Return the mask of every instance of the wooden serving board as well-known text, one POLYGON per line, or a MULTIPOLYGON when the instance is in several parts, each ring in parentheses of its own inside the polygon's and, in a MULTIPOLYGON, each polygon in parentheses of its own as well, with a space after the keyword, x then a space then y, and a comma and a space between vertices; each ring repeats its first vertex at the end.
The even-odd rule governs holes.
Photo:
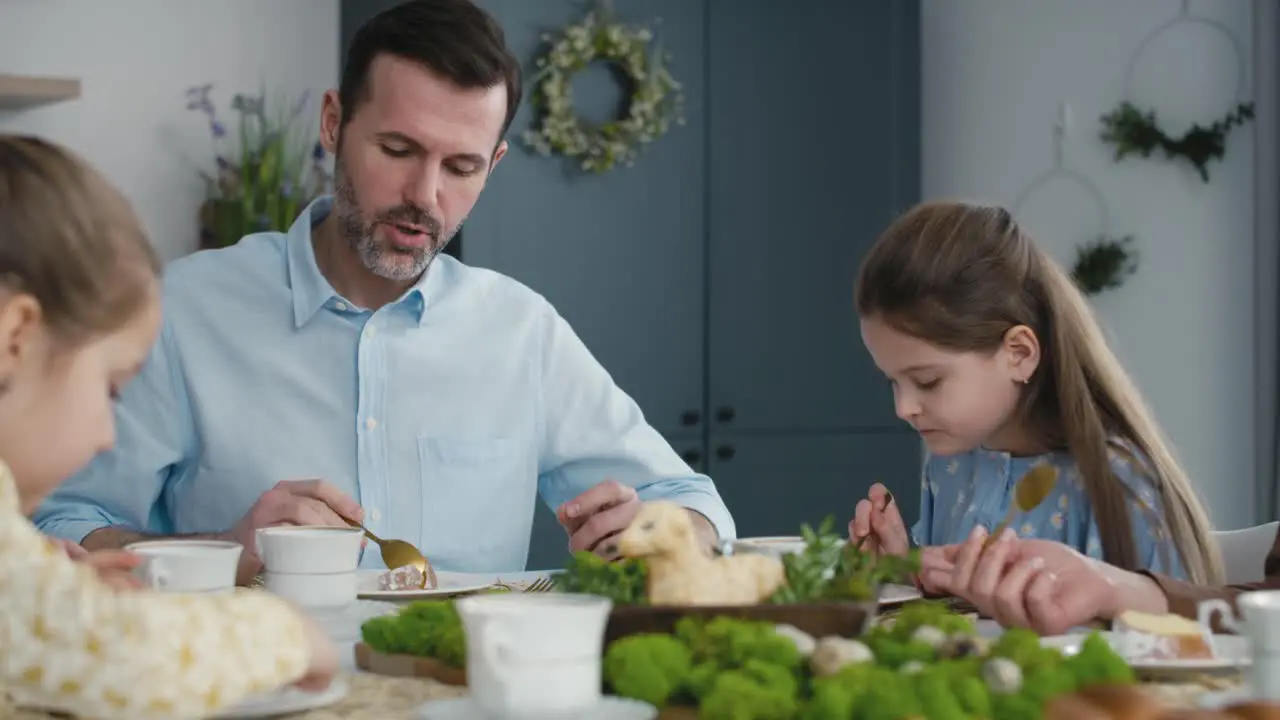
POLYGON ((357 667, 367 672, 398 677, 411 677, 432 679, 447 685, 466 686, 466 674, 465 669, 454 668, 436 659, 406 655, 393 655, 376 652, 363 642, 355 644, 355 658, 357 667))

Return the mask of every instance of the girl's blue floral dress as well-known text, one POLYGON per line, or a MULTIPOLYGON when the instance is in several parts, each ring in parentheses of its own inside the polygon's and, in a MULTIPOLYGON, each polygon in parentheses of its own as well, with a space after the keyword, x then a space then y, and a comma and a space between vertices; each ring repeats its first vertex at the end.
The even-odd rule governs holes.
MULTIPOLYGON (((980 448, 961 455, 930 456, 925 464, 919 521, 911 528, 912 541, 918 546, 962 543, 977 524, 991 530, 1002 520, 1012 500, 1016 482, 1035 464, 1048 461, 1058 469, 1058 486, 1045 502, 1030 513, 1017 515, 1010 526, 1019 537, 1044 539, 1064 543, 1091 557, 1102 559, 1102 548, 1098 526, 1074 460, 1065 451, 1033 456, 1019 456, 980 448)), ((1163 511, 1146 469, 1134 458, 1143 457, 1137 453, 1111 449, 1111 468, 1132 493, 1129 503, 1138 563, 1145 569, 1186 580, 1185 570, 1165 523, 1163 511)))

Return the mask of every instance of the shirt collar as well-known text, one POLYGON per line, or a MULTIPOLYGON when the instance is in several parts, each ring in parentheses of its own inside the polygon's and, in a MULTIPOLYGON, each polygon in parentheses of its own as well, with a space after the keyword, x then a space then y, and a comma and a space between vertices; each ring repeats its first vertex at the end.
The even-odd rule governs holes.
MULTIPOLYGON (((327 303, 336 300, 343 300, 320 271, 316 262, 312 240, 312 229, 327 217, 332 208, 333 198, 327 195, 316 198, 301 213, 286 234, 286 252, 289 284, 292 296, 295 327, 301 328, 327 303)), ((438 255, 420 279, 392 304, 412 314, 419 327, 425 320, 425 311, 431 292, 439 287, 445 270, 438 255)))

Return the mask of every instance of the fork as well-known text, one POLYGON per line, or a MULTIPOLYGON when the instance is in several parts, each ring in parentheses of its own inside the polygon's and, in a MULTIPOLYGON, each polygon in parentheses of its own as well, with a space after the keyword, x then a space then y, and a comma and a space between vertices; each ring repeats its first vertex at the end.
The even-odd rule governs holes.
POLYGON ((524 593, 542 593, 549 592, 555 589, 556 585, 555 579, 550 577, 543 577, 537 579, 523 590, 524 593))

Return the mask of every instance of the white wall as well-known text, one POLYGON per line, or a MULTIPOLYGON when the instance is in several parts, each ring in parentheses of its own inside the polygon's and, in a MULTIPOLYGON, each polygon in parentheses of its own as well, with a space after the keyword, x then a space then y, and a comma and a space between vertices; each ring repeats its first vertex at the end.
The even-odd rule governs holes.
MULTIPOLYGON (((1123 99, 1125 69, 1143 36, 1178 13, 1179 0, 924 0, 922 13, 923 127, 923 188, 926 198, 957 197, 1009 204, 1052 163, 1052 128, 1061 102, 1069 104, 1073 121, 1066 145, 1066 163, 1091 178, 1108 200, 1112 233, 1133 233, 1142 253, 1139 271, 1120 289, 1095 301, 1120 356, 1150 401, 1221 528, 1254 522, 1253 349, 1253 125, 1232 134, 1224 162, 1211 164, 1208 186, 1186 166, 1157 159, 1112 163, 1110 148, 1098 140, 1099 118, 1123 99)), ((1140 107, 1156 107, 1167 133, 1218 118, 1234 105, 1239 63, 1228 40, 1201 25, 1179 25, 1152 42, 1135 67, 1132 98, 1140 107)), ((1034 195, 1023 207, 1022 218, 1061 262, 1071 263, 1076 244, 1098 232, 1098 214, 1077 188, 1062 182, 1034 195)), ((1191 13, 1208 15, 1232 29, 1250 66, 1251 8, 1250 0, 1192 0, 1191 13)))
POLYGON ((18 113, 0 112, 0 131, 33 132, 64 143, 87 156, 124 190, 140 213, 159 251, 167 260, 192 251, 198 242, 197 212, 205 190, 191 163, 212 168, 209 136, 200 117, 186 110, 184 91, 190 86, 214 82, 213 96, 221 111, 228 114, 230 98, 237 93, 279 88, 292 95, 312 88, 311 118, 318 117, 318 94, 336 85, 339 71, 339 0, 0 0, 0 72, 76 76, 83 80, 80 100, 18 113))

